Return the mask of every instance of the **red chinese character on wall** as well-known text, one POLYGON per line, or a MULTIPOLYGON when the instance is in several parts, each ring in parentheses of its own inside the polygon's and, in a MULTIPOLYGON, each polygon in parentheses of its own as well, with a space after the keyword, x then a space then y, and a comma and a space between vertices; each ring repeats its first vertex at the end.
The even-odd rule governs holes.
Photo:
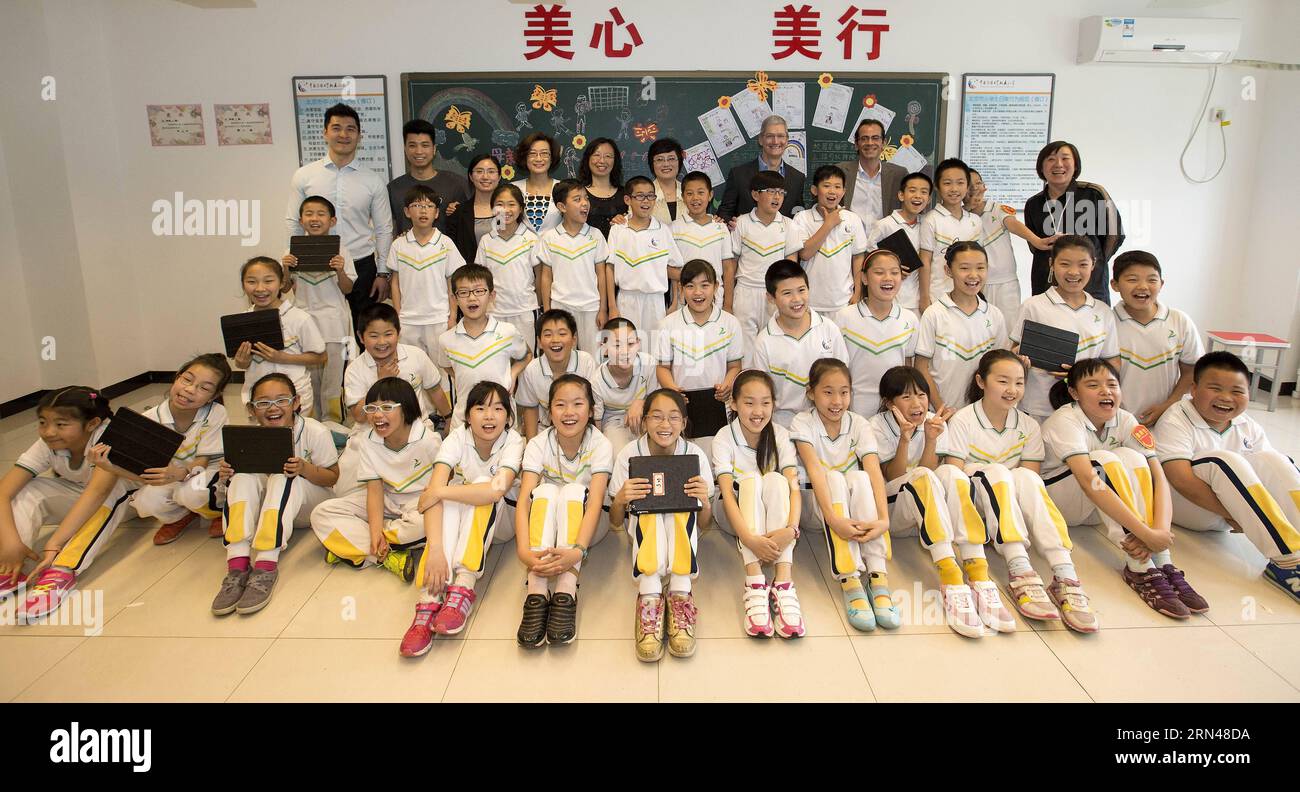
POLYGON ((615 7, 608 10, 613 20, 595 24, 589 47, 593 49, 599 49, 603 37, 604 43, 604 53, 606 57, 619 58, 624 58, 629 56, 634 48, 644 43, 634 23, 626 24, 619 8, 615 7), (627 33, 631 40, 630 44, 626 42, 619 47, 614 47, 614 35, 613 30, 615 25, 622 27, 626 25, 627 33))
POLYGON ((572 13, 558 5, 552 5, 548 8, 540 4, 525 12, 526 26, 524 32, 526 46, 534 48, 525 53, 525 59, 532 60, 550 53, 565 59, 572 59, 575 53, 567 47, 571 47, 573 32, 569 25, 572 13))
POLYGON ((821 12, 812 10, 810 6, 806 4, 796 9, 792 4, 788 4, 774 12, 775 27, 773 31, 774 43, 779 49, 772 53, 774 59, 780 60, 797 53, 813 59, 820 59, 821 53, 817 48, 821 33, 817 25, 821 12))
POLYGON ((851 5, 837 21, 844 26, 836 38, 843 43, 844 59, 853 59, 853 48, 852 41, 855 31, 871 32, 872 36, 871 48, 867 55, 867 60, 874 60, 880 57, 880 47, 881 33, 890 30, 889 25, 868 23, 855 21, 855 17, 859 15, 866 17, 883 17, 887 14, 884 9, 878 10, 859 9, 851 5))

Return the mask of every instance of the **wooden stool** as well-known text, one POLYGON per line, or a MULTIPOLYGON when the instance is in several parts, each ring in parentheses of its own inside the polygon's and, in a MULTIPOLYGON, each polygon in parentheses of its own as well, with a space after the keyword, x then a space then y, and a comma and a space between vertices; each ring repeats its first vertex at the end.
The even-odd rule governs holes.
POLYGON ((1263 372, 1268 372, 1271 382, 1267 409, 1271 412, 1276 410, 1281 383, 1280 371, 1283 357, 1291 345, 1289 341, 1267 334, 1230 331, 1209 331, 1207 335, 1208 339, 1208 351, 1215 351, 1217 344, 1241 357, 1251 372, 1250 387, 1250 394, 1252 398, 1259 378, 1263 372), (1271 363, 1261 362, 1259 352, 1269 351, 1273 353, 1271 363), (1242 350, 1252 349, 1256 352, 1248 358, 1242 355, 1242 350))

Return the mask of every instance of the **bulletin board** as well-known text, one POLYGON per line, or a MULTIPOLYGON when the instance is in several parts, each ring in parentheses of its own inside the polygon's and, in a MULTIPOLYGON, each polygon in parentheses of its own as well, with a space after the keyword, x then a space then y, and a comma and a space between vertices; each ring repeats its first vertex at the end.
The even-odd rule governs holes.
POLYGON ((963 80, 962 110, 959 155, 969 166, 978 170, 986 185, 988 198, 1021 208, 1029 198, 1041 191, 1043 184, 1036 171, 1037 155, 1050 140, 1054 91, 1054 74, 964 74, 963 80))
POLYGON ((292 83, 300 166, 323 158, 328 153, 323 136, 325 110, 336 103, 342 102, 354 108, 360 117, 362 134, 356 155, 357 164, 373 169, 386 183, 392 179, 388 133, 387 90, 386 75, 356 76, 292 77, 292 83))
POLYGON ((774 113, 786 117, 791 138, 785 158, 809 176, 817 167, 858 157, 851 136, 863 115, 886 121, 884 158, 917 170, 942 160, 946 119, 942 74, 869 73, 727 72, 662 73, 650 76, 631 72, 537 72, 529 73, 402 73, 403 119, 423 118, 438 128, 438 168, 464 173, 471 157, 490 152, 508 167, 507 177, 522 178, 526 171, 514 158, 514 147, 523 136, 538 130, 556 139, 562 150, 556 178, 576 178, 586 142, 598 137, 614 138, 621 151, 623 176, 649 175, 646 153, 654 139, 675 138, 687 152, 686 170, 703 170, 715 180, 715 200, 722 197, 722 180, 733 166, 758 158, 758 127, 764 117, 774 113))

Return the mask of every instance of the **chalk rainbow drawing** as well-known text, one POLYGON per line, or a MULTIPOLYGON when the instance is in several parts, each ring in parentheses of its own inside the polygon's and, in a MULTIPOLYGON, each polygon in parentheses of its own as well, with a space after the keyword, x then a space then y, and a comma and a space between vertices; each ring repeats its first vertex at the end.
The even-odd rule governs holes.
POLYGON ((441 120, 451 106, 455 105, 460 111, 471 110, 476 111, 478 119, 487 122, 493 129, 515 131, 513 119, 488 95, 476 89, 464 87, 457 87, 439 91, 429 98, 419 109, 415 116, 440 126, 441 120))

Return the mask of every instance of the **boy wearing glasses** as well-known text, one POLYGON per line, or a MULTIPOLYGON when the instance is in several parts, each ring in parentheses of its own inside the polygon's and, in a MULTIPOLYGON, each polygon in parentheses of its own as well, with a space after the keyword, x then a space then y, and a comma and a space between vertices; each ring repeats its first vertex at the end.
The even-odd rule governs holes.
MULTIPOLYGON (((462 317, 455 327, 446 331, 439 337, 437 354, 434 360, 454 383, 455 399, 451 425, 453 429, 464 423, 466 398, 473 387, 481 381, 495 382, 512 391, 515 380, 530 358, 526 344, 514 325, 490 316, 489 312, 495 295, 492 272, 479 264, 467 264, 457 269, 451 276, 451 287, 462 317)), ((434 404, 442 404, 446 398, 440 387, 434 404)))
POLYGON ((612 225, 608 242, 607 273, 605 279, 607 305, 615 306, 612 317, 621 316, 630 320, 649 343, 665 314, 665 296, 670 292, 670 283, 678 280, 683 261, 669 227, 652 216, 656 199, 653 181, 643 176, 634 176, 625 183, 624 199, 631 213, 626 223, 612 225))
POLYGON ((404 200, 404 213, 413 225, 409 231, 395 240, 389 252, 387 266, 391 274, 391 299, 403 326, 402 340, 407 344, 421 348, 431 358, 436 357, 436 344, 439 334, 455 325, 455 316, 449 309, 447 275, 466 264, 453 242, 436 227, 441 200, 430 188, 418 184, 408 192, 404 200))
POLYGON ((783 259, 791 221, 779 213, 783 202, 787 196, 781 176, 773 171, 763 171, 754 176, 751 185, 751 199, 754 204, 753 210, 737 219, 732 234, 732 250, 737 254, 737 264, 734 273, 725 273, 724 310, 739 319, 744 338, 746 368, 752 359, 755 339, 760 329, 768 323, 774 309, 767 299, 765 279, 769 266, 783 259))

